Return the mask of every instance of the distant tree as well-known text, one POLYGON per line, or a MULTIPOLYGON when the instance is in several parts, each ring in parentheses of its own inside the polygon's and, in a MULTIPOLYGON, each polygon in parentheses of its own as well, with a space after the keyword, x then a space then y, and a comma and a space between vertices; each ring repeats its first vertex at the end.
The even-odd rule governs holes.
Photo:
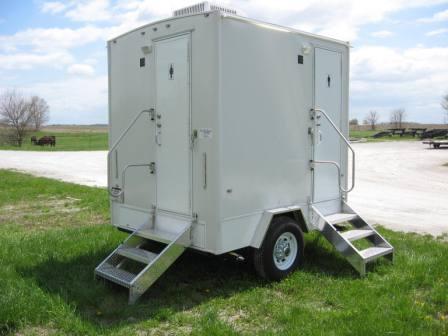
POLYGON ((445 94, 442 98, 442 99, 441 105, 444 110, 444 122, 447 123, 448 123, 448 94, 445 94))
POLYGON ((23 140, 27 133, 32 120, 32 115, 30 111, 30 103, 20 93, 15 90, 6 91, 1 97, 0 95, 0 122, 7 126, 11 133, 11 142, 21 147, 23 140))
POLYGON ((390 121, 394 128, 402 128, 402 125, 405 119, 406 115, 405 109, 401 108, 391 111, 390 120, 390 121))
POLYGON ((44 124, 48 122, 49 118, 49 107, 47 103, 44 99, 37 96, 32 96, 30 100, 29 106, 31 115, 32 115, 32 123, 35 131, 39 131, 44 124))
POLYGON ((365 125, 370 125, 371 130, 375 130, 379 119, 379 115, 377 111, 373 110, 371 110, 366 116, 363 122, 364 122, 365 125))
POLYGON ((358 126, 359 124, 359 122, 357 118, 353 118, 355 119, 351 119, 349 122, 349 125, 352 126, 358 126))

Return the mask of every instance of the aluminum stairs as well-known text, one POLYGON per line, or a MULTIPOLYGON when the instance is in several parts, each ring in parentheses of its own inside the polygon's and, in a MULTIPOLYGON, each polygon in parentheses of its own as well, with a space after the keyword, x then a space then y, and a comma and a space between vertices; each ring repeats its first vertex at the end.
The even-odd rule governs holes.
POLYGON ((328 215, 324 215, 317 209, 315 205, 311 206, 313 212, 314 224, 324 236, 347 260, 363 277, 366 273, 366 265, 376 260, 381 257, 385 257, 393 262, 394 248, 370 225, 364 220, 351 208, 343 201, 342 212, 328 215))
POLYGON ((106 258, 103 262, 99 264, 95 270, 95 276, 106 279, 129 289, 129 304, 133 304, 174 262, 185 250, 191 244, 190 233, 192 222, 186 222, 183 227, 178 228, 177 232, 169 232, 152 226, 144 225, 135 231, 106 258))

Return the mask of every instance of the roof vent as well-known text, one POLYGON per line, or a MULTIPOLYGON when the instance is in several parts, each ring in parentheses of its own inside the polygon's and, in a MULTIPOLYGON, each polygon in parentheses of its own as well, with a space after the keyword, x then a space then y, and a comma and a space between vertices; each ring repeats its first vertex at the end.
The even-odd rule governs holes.
POLYGON ((180 16, 191 15, 199 13, 207 12, 212 11, 219 11, 230 14, 237 15, 237 11, 233 9, 226 8, 218 5, 212 4, 208 2, 203 2, 198 4, 180 9, 174 11, 173 14, 174 17, 180 16))

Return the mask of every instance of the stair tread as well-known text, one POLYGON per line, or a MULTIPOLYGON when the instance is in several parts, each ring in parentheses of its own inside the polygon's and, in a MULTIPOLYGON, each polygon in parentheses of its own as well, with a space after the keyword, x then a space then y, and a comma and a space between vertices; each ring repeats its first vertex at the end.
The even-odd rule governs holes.
POLYGON ((157 229, 148 228, 144 228, 137 231, 136 234, 137 235, 144 238, 154 240, 165 243, 169 243, 177 239, 178 234, 170 232, 157 229))
POLYGON ((108 279, 109 280, 121 285, 129 288, 132 281, 137 275, 133 273, 127 271, 116 267, 108 263, 104 263, 102 266, 96 269, 96 274, 108 279))
POLYGON ((325 216, 325 219, 331 224, 336 224, 346 222, 358 217, 358 215, 357 214, 343 213, 336 213, 331 215, 325 216))
POLYGON ((353 241, 368 237, 376 233, 372 230, 368 229, 353 229, 355 230, 351 230, 343 232, 341 234, 344 238, 350 241, 353 241))
POLYGON ((393 247, 377 247, 375 246, 362 250, 359 252, 363 259, 368 260, 370 260, 375 259, 384 255, 388 254, 393 251, 393 247))
POLYGON ((148 264, 158 256, 158 254, 139 248, 126 246, 122 246, 115 252, 118 254, 133 260, 148 264))

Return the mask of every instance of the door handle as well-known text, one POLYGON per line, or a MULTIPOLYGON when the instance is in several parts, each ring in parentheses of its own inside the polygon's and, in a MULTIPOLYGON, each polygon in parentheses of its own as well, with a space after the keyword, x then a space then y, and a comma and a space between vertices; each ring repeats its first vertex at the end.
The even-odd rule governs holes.
POLYGON ((155 141, 157 145, 161 146, 162 142, 161 144, 161 132, 160 130, 156 130, 155 141))

